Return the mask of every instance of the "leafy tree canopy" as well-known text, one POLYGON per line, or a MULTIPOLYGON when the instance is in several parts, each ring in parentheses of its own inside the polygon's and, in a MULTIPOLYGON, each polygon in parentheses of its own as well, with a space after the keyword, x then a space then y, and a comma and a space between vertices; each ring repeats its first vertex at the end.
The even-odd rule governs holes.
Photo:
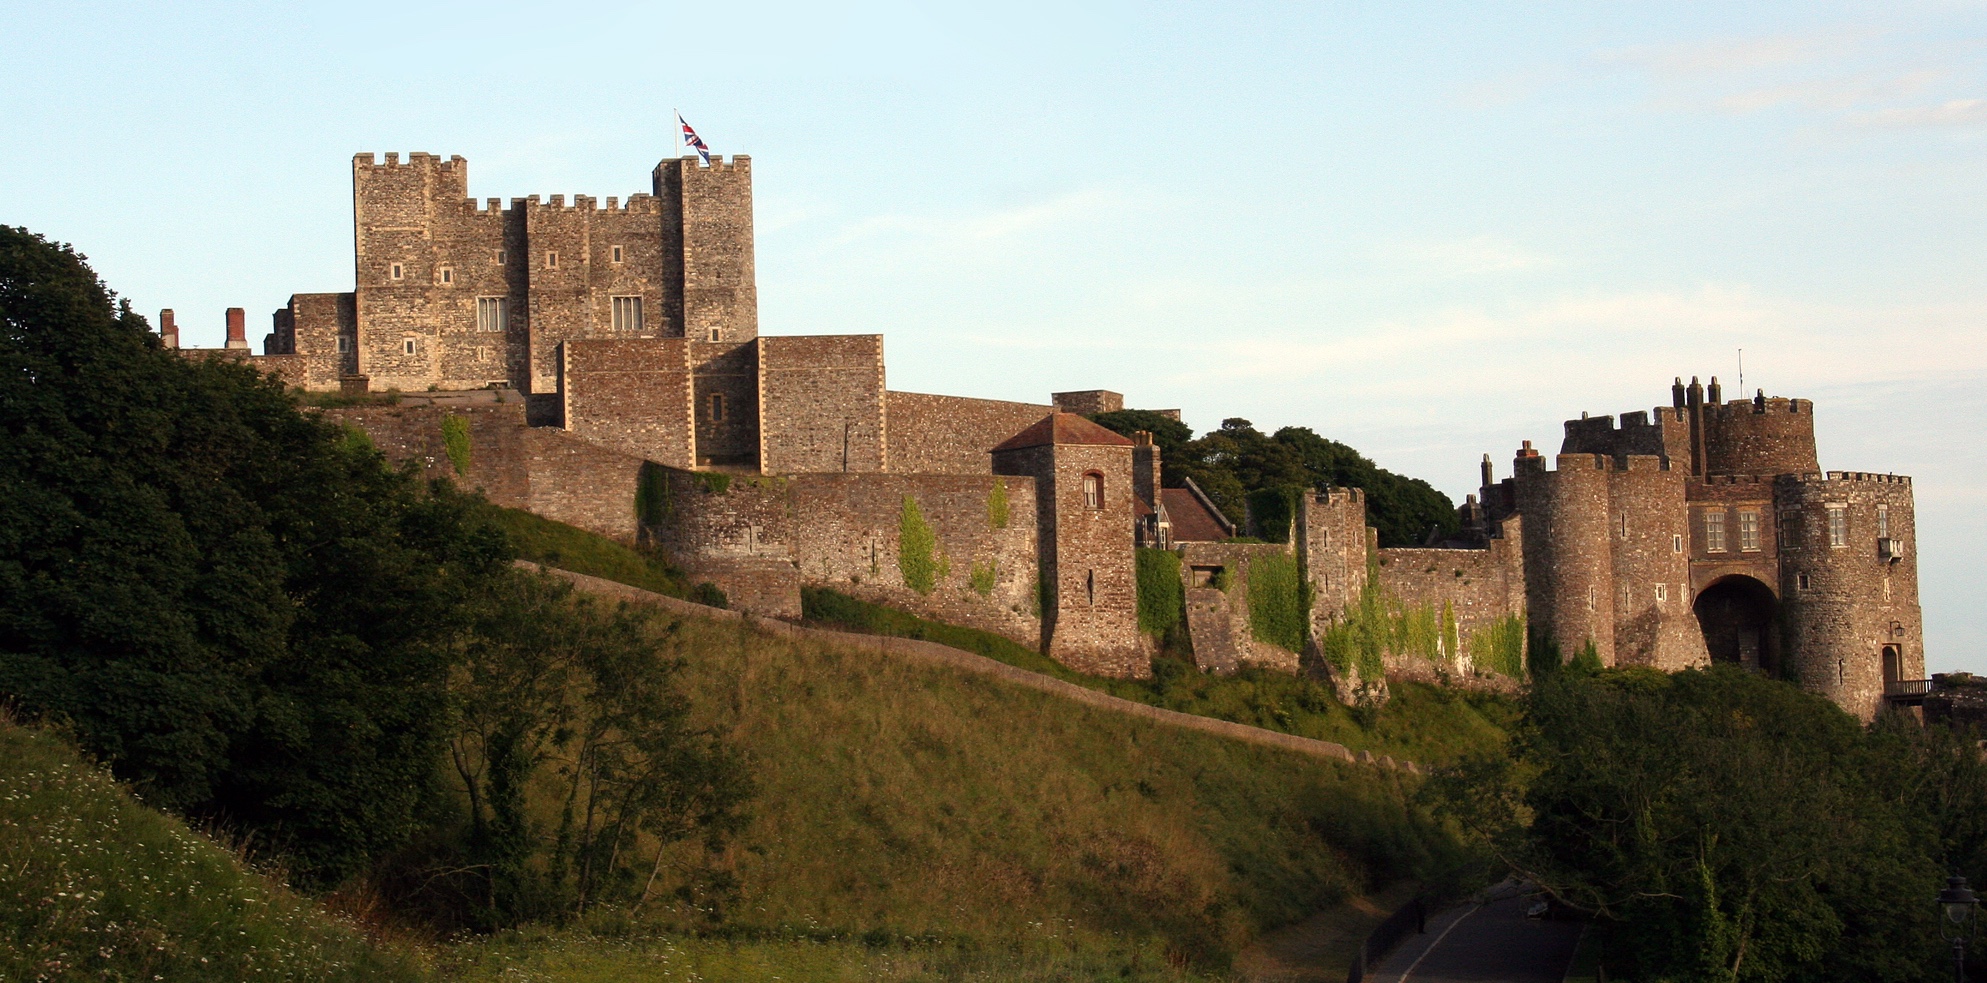
POLYGON ((1382 546, 1419 545, 1433 527, 1450 534, 1460 527, 1454 503, 1426 482, 1382 469, 1347 445, 1320 436, 1307 427, 1285 427, 1265 436, 1248 419, 1232 418, 1197 439, 1187 425, 1151 411, 1127 410, 1094 415, 1090 419, 1123 435, 1140 430, 1150 431, 1161 452, 1162 484, 1176 488, 1190 477, 1234 522, 1252 514, 1257 517, 1255 533, 1273 541, 1283 538, 1293 517, 1287 505, 1295 491, 1335 486, 1363 488, 1367 493, 1367 522, 1377 529, 1382 546))

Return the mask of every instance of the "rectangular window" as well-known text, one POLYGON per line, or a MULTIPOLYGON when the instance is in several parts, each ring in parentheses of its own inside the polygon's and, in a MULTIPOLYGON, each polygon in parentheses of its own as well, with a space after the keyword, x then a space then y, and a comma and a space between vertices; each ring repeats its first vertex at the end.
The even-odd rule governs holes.
POLYGON ((1846 545, 1847 539, 1847 519, 1846 506, 1829 506, 1827 510, 1829 545, 1833 547, 1842 547, 1846 545))
POLYGON ((403 266, 399 263, 394 263, 390 265, 390 279, 395 280, 399 280, 403 278, 403 266))
POLYGON ((507 255, 505 251, 500 249, 495 251, 495 263, 498 265, 505 265, 507 261, 507 255))
POLYGON ((1779 513, 1779 535, 1781 549, 1798 549, 1804 547, 1804 526, 1803 517, 1800 512, 1791 510, 1779 513))
POLYGON ((558 266, 558 253, 555 251, 548 251, 546 255, 547 259, 546 266, 549 269, 556 269, 558 266))
POLYGON ((403 341, 403 350, 405 355, 411 356, 417 354, 417 341, 413 338, 405 338, 403 341))
POLYGON ((343 334, 336 336, 335 349, 338 354, 346 354, 352 352, 352 337, 343 334))
POLYGON ((721 341, 721 328, 713 326, 708 329, 708 340, 711 342, 717 342, 721 341))
POLYGON ((440 282, 445 285, 452 284, 452 268, 444 267, 439 270, 440 276, 440 282))
POLYGON ((487 296, 477 298, 477 327, 479 331, 505 333, 508 328, 508 298, 499 296, 487 296))
POLYGON ((1622 540, 1627 540, 1629 532, 1627 515, 1624 513, 1619 520, 1619 535, 1622 540))
POLYGON ((611 262, 616 264, 623 263, 623 247, 619 245, 615 245, 611 247, 611 262))
POLYGON ((1887 505, 1879 504, 1877 508, 1877 538, 1886 539, 1890 537, 1887 505))
POLYGON ((1759 512, 1751 510, 1741 510, 1738 517, 1740 549, 1744 552, 1758 551, 1760 547, 1759 536, 1759 512))
POLYGON ((1655 585, 1655 595, 1657 603, 1666 603, 1668 599, 1667 583, 1659 583, 1655 585))
POLYGON ((1708 552, 1725 552, 1727 548, 1726 539, 1726 513, 1722 510, 1704 512, 1704 529, 1706 548, 1708 552))
POLYGON ((709 406, 710 404, 709 417, 713 422, 721 422, 724 418, 724 398, 722 394, 715 393, 710 396, 709 406))
POLYGON ((1673 553, 1684 553, 1684 545, 1683 536, 1679 534, 1673 534, 1673 553))
POLYGON ((617 296, 611 298, 612 310, 612 329, 619 332, 638 332, 642 330, 643 322, 642 299, 638 296, 617 296))

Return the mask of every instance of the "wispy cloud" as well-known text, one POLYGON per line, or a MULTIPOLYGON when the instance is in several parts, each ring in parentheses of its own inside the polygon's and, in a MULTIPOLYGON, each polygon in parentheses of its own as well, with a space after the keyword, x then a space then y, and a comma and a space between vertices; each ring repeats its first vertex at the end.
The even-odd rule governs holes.
POLYGON ((1977 126, 1987 122, 1987 99, 1977 98, 1950 99, 1936 106, 1911 106, 1893 107, 1850 114, 1847 120, 1855 125, 1874 127, 1905 128, 1977 126))
POLYGON ((1490 236, 1479 236, 1470 238, 1401 244, 1383 251, 1388 255, 1417 267, 1421 273, 1451 276, 1476 276, 1537 270, 1560 265, 1557 258, 1530 250, 1516 243, 1490 236))

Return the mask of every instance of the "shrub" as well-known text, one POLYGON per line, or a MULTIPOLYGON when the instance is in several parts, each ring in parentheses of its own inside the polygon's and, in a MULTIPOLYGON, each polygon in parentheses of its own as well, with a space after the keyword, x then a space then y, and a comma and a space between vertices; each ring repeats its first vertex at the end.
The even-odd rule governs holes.
POLYGON ((469 422, 467 418, 459 415, 451 414, 444 417, 440 424, 446 453, 457 476, 463 476, 468 473, 471 463, 471 447, 469 422))
POLYGON ((974 561, 969 572, 969 581, 972 589, 983 597, 990 597, 997 583, 997 561, 993 558, 989 558, 983 563, 974 561))
POLYGON ((987 514, 990 527, 994 529, 1005 529, 1010 520, 1010 506, 1007 488, 1004 479, 996 478, 989 492, 987 504, 987 514))
POLYGON ((1515 614, 1504 617, 1473 633, 1469 642, 1470 657, 1474 667, 1480 671, 1494 672, 1515 679, 1523 679, 1525 674, 1527 630, 1524 616, 1515 614))

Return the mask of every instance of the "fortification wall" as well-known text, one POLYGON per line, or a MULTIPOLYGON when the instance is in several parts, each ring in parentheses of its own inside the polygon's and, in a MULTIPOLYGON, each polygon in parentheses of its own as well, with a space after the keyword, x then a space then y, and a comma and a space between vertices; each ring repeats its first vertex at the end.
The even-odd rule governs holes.
POLYGON ((1613 664, 1651 666, 1669 671, 1708 664, 1709 658, 1691 604, 1692 597, 1689 565, 1690 513, 1685 502, 1686 471, 1666 467, 1663 457, 1632 455, 1622 460, 1623 468, 1608 473, 1612 574, 1615 589, 1614 610, 1613 664))
POLYGON ((1186 595, 1186 617, 1196 662, 1202 670, 1226 674, 1248 665, 1295 674, 1299 668, 1299 655, 1255 638, 1249 583, 1252 564, 1262 557, 1287 553, 1285 546, 1274 544, 1189 543, 1182 546, 1181 574, 1186 595))
POLYGON ((1792 668, 1803 688, 1826 695, 1866 721, 1883 707, 1885 646, 1898 647, 1898 679, 1925 679, 1922 626, 1915 561, 1917 540, 1910 478, 1851 471, 1782 477, 1774 486, 1781 533, 1781 595, 1792 668), (1840 510, 1839 536, 1832 535, 1830 510, 1840 510), (1888 552, 1879 539, 1894 541, 1888 552))
POLYGON ((558 430, 534 427, 523 430, 522 449, 531 490, 526 508, 539 515, 630 543, 638 541, 636 494, 644 463, 640 457, 624 454, 573 437, 558 430))
POLYGON ((1493 538, 1484 549, 1392 548, 1379 550, 1376 568, 1380 587, 1407 610, 1428 611, 1439 625, 1452 620, 1455 634, 1438 637, 1437 665, 1411 653, 1390 653, 1385 660, 1389 674, 1423 678, 1492 671, 1486 653, 1474 649, 1490 637, 1498 623, 1511 616, 1524 617, 1526 608, 1521 521, 1514 517, 1501 523, 1501 538, 1493 538))
POLYGON ((1704 405, 1706 472, 1710 474, 1740 474, 1771 475, 1819 472, 1813 421, 1813 403, 1805 399, 1762 398, 1704 405))
POLYGON ((753 471, 761 470, 760 420, 758 346, 751 342, 704 342, 692 337, 688 342, 695 401, 695 455, 698 466, 717 466, 753 471))
POLYGON ((561 388, 565 429, 573 435, 616 450, 672 467, 690 467, 694 461, 691 374, 688 346, 680 337, 618 340, 572 340, 562 346, 561 388))
POLYGON ((751 340, 758 335, 750 157, 736 154, 729 162, 715 156, 707 168, 691 157, 660 161, 654 173, 655 197, 676 202, 681 221, 683 334, 696 340, 732 343, 751 340))
POLYGON ((392 462, 415 461, 426 479, 446 477, 465 488, 480 490, 496 505, 523 509, 531 506, 531 455, 527 448, 524 403, 514 394, 498 394, 501 403, 450 405, 374 405, 332 408, 319 411, 324 417, 350 424, 365 432, 376 448, 392 462), (468 470, 458 474, 448 453, 443 426, 450 416, 467 421, 468 470))
POLYGON ((995 632, 1032 647, 1041 645, 1041 620, 1036 611, 1039 568, 1035 484, 1025 477, 816 473, 787 476, 735 476, 662 469, 650 536, 674 561, 732 591, 727 580, 740 570, 770 570, 781 564, 801 582, 816 584, 939 620, 995 632), (934 538, 931 559, 935 566, 932 589, 923 593, 907 582, 902 552, 910 522, 905 517, 905 500, 912 501, 934 538), (1005 498, 1005 522, 994 506, 1005 498))
POLYGON ((1051 405, 890 391, 886 393, 887 445, 887 469, 902 473, 983 474, 991 472, 989 451, 1054 411, 1051 405))
POLYGON ((878 472, 886 470, 884 451, 884 365, 881 335, 759 337, 761 461, 764 472, 778 474, 817 472, 878 472))

